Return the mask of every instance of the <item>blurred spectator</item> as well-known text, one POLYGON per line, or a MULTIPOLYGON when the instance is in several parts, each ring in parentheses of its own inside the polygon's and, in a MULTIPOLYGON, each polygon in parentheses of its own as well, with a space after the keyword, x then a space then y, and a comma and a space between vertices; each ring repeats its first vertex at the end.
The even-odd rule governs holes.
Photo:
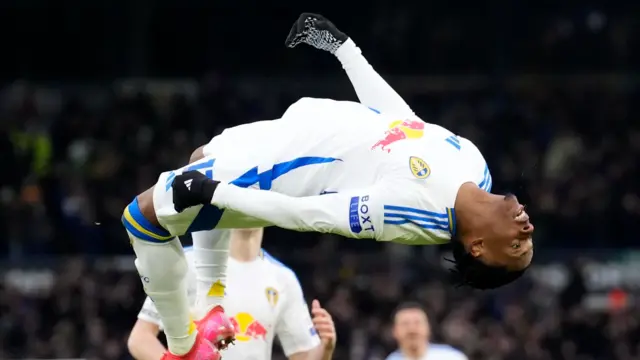
POLYGON ((398 344, 398 349, 389 355, 385 360, 467 360, 468 358, 460 351, 448 345, 436 344, 430 342, 431 333, 429 321, 426 313, 422 307, 416 303, 404 303, 399 306, 395 312, 393 322, 393 335, 398 344))

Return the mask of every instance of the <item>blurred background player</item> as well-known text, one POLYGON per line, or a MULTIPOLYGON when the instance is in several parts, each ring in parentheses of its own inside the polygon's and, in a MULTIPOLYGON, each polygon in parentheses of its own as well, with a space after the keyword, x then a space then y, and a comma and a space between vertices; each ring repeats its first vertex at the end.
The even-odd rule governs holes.
POLYGON ((408 302, 400 305, 396 310, 393 317, 393 335, 398 345, 398 349, 389 355, 385 360, 468 360, 467 356, 460 351, 448 345, 430 343, 431 334, 431 330, 428 318, 426 312, 418 303, 408 302))
MULTIPOLYGON (((336 338, 335 329, 330 315, 322 308, 317 300, 313 301, 311 311, 314 319, 311 319, 300 285, 294 272, 261 249, 263 234, 263 228, 237 230, 200 232, 193 234, 194 238, 205 237, 215 241, 225 241, 230 237, 230 257, 228 261, 228 278, 231 284, 226 288, 225 308, 237 330, 235 344, 226 349, 222 354, 226 360, 267 360, 271 358, 274 337, 277 336, 285 355, 292 360, 326 360, 331 358, 336 338)), ((158 333, 163 330, 160 318, 151 299, 147 297, 139 314, 128 341, 129 350, 133 357, 139 360, 157 360, 167 351, 157 337, 158 333)), ((193 269, 195 261, 192 248, 185 248, 185 254, 190 267, 187 277, 189 299, 195 303, 196 276, 193 269)))

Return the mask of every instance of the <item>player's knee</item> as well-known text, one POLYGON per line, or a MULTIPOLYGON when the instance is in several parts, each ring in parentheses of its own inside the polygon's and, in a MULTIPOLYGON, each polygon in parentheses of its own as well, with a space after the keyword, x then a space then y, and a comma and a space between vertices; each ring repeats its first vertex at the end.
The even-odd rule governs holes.
POLYGON ((161 243, 166 242, 174 238, 168 231, 160 226, 157 220, 153 204, 153 187, 138 196, 124 209, 121 221, 129 233, 132 241, 135 240, 133 238, 155 243, 161 243))
POLYGON ((138 353, 139 344, 138 337, 137 335, 132 332, 131 332, 127 340, 127 348, 130 354, 134 356, 138 353))
POLYGON ((190 157, 189 162, 190 163, 192 163, 204 158, 204 148, 205 146, 203 145, 194 150, 190 157))
POLYGON ((158 325, 142 320, 138 320, 133 327, 127 340, 127 347, 131 355, 136 359, 144 358, 145 350, 149 348, 150 344, 158 341, 157 336, 159 329, 158 325))

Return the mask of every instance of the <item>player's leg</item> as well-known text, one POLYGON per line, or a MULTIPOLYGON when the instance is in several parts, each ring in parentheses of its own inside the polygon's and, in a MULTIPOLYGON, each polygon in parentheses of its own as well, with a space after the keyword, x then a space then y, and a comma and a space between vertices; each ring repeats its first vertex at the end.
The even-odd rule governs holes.
POLYGON ((193 346, 196 339, 196 327, 190 316, 185 277, 187 272, 187 264, 180 241, 157 223, 153 203, 153 187, 138 196, 125 210, 122 221, 128 232, 136 257, 135 263, 146 293, 154 302, 160 316, 165 329, 169 351, 174 354, 181 355, 188 353, 193 346))
MULTIPOLYGON (((215 227, 216 211, 211 212, 212 208, 193 207, 181 213, 176 212, 173 198, 171 185, 177 175, 188 170, 197 170, 208 176, 213 176, 216 159, 212 158, 205 158, 190 164, 180 169, 161 174, 155 187, 149 192, 144 194, 148 201, 144 203, 139 199, 140 206, 144 208, 141 212, 148 219, 153 219, 153 224, 165 229, 172 234, 183 234, 190 233, 204 229, 215 227)), ((203 306, 203 311, 199 311, 200 318, 196 323, 199 334, 216 345, 217 349, 224 349, 234 338, 235 330, 221 306, 203 306)), ((219 286, 209 286, 208 293, 212 294, 209 300, 216 305, 221 303, 224 295, 224 272, 218 278, 219 286)), ((209 265, 218 265, 218 261, 226 268, 226 256, 221 256, 204 262, 209 265)), ((228 244, 215 244, 213 250, 218 249, 226 254, 228 250, 228 244)), ((213 268, 214 272, 204 273, 210 277, 216 277, 217 268, 213 268)), ((193 252, 196 257, 203 258, 202 251, 193 252)), ((203 249, 206 255, 212 249, 208 247, 203 249)), ((198 251, 209 244, 200 245, 198 251)), ((218 281, 209 282, 213 285, 218 281)), ((219 171, 224 175, 224 171, 219 171)))
MULTIPOLYGON (((229 231, 211 230, 209 231, 200 231, 192 233, 193 245, 193 252, 195 260, 195 269, 197 282, 196 291, 196 300, 195 309, 197 318, 201 320, 214 306, 221 305, 225 294, 227 262, 229 251, 229 231)), ((189 162, 191 164, 205 158, 204 145, 198 148, 191 154, 189 162)))
POLYGON ((216 306, 221 305, 225 295, 227 272, 227 261, 229 254, 229 246, 230 240, 229 231, 215 230, 210 231, 201 231, 192 233, 193 243, 193 253, 195 261, 195 269, 197 282, 196 293, 196 315, 198 319, 203 317, 216 306))

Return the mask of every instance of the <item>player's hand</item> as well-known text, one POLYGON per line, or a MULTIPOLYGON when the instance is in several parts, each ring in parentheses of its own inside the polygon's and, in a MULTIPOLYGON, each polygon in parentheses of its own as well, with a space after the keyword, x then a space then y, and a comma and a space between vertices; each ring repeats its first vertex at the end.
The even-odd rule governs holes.
POLYGON ((211 179, 199 172, 194 170, 195 171, 188 171, 176 176, 172 183, 174 208, 179 213, 190 207, 198 205, 210 204, 214 193, 219 182, 211 179))
POLYGON ((301 43, 305 43, 318 49, 328 51, 333 54, 349 37, 342 32, 330 21, 321 15, 309 13, 302 13, 293 25, 285 42, 286 46, 292 48, 301 43))
POLYGON ((319 300, 313 300, 311 310, 313 323, 318 333, 325 350, 333 351, 335 349, 337 337, 334 323, 330 314, 323 308, 321 306, 319 300))

